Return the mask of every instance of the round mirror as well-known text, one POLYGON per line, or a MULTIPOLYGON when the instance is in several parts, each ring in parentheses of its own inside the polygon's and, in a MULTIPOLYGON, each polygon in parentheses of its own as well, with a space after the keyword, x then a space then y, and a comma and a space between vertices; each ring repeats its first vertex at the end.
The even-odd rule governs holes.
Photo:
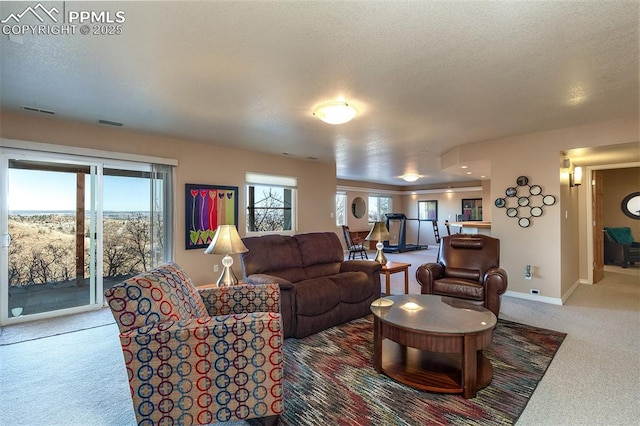
POLYGON ((635 192, 626 196, 623 200, 621 204, 622 211, 625 215, 634 219, 640 220, 640 192, 635 192))
POLYGON ((542 188, 538 185, 534 185, 530 187, 529 191, 531 195, 537 195, 541 194, 542 190, 542 188))
POLYGON ((360 197, 356 197, 353 201, 351 206, 352 210, 352 214, 358 219, 364 217, 366 210, 366 205, 364 200, 360 197))

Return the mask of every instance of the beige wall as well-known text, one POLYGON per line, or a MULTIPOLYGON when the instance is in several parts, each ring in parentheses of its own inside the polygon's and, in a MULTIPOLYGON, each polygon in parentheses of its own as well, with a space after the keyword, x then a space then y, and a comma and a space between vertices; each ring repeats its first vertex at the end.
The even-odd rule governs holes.
MULTIPOLYGON (((586 233, 580 223, 586 185, 570 189, 565 174, 561 173, 560 152, 575 148, 610 145, 640 141, 637 118, 602 123, 466 145, 460 152, 460 162, 488 159, 491 169, 491 185, 487 188, 483 183, 482 198, 490 194, 488 202, 483 200, 485 217, 492 220, 492 234, 501 239, 501 263, 509 275, 509 291, 528 298, 530 287, 542 291, 538 299, 552 302, 564 299, 578 281, 587 261, 577 246, 586 233), (514 219, 506 217, 504 209, 498 209, 493 203, 521 175, 528 176, 531 184, 542 185, 543 193, 557 196, 556 204, 546 208, 542 216, 534 219, 531 228, 520 228, 514 219), (524 280, 524 268, 527 263, 533 265, 534 280, 524 280)), ((335 165, 320 163, 191 143, 94 125, 75 124, 56 119, 30 117, 5 113, 0 118, 0 136, 6 138, 173 158, 179 161, 176 177, 176 261, 184 266, 198 284, 216 279, 210 268, 220 260, 207 258, 198 250, 185 251, 183 247, 184 209, 178 204, 184 197, 184 183, 197 183, 239 186, 244 200, 244 172, 249 171, 295 176, 299 178, 299 232, 322 230, 337 230, 333 216, 336 186, 335 165)), ((415 200, 398 192, 393 194, 393 206, 405 209, 408 216, 416 215, 410 210, 417 207, 415 200)), ((450 208, 443 199, 441 215, 459 211, 459 202, 452 199, 450 208)), ((349 217, 349 223, 356 231, 369 225, 349 217)), ((370 191, 363 189, 359 191, 365 200, 370 191)), ((245 223, 244 210, 241 209, 240 223, 245 223)), ((383 192, 389 193, 394 191, 385 187, 383 192)))
POLYGON ((491 164, 491 200, 502 197, 506 188, 515 185, 517 177, 523 175, 528 177, 531 184, 542 185, 543 193, 557 196, 557 203, 547 208, 542 216, 534 219, 530 228, 520 228, 515 220, 506 216, 504 209, 499 209, 491 202, 492 235, 501 239, 501 263, 509 275, 508 291, 528 295, 531 288, 540 289, 540 296, 530 298, 553 302, 563 300, 580 278, 580 264, 587 260, 579 255, 578 245, 579 237, 584 231, 579 225, 579 210, 584 199, 575 188, 569 189, 566 173, 561 173, 560 152, 573 148, 599 146, 636 142, 640 140, 638 133, 638 119, 606 122, 590 125, 466 145, 461 151, 461 161, 477 159, 488 159, 491 164), (524 280, 524 267, 528 264, 533 265, 533 280, 524 280))
MULTIPOLYGON (((218 274, 213 273, 212 268, 215 263, 220 264, 222 256, 208 256, 203 254, 203 250, 185 250, 184 245, 184 188, 186 183, 238 186, 240 202, 239 210, 239 232, 244 235, 246 216, 242 202, 245 198, 245 175, 247 171, 298 177, 298 232, 325 231, 335 231, 335 205, 336 173, 334 164, 317 162, 218 147, 159 137, 110 127, 72 123, 57 119, 3 113, 0 117, 0 137, 8 139, 53 144, 175 159, 179 162, 175 175, 175 261, 186 269, 196 284, 201 284, 215 281, 218 274)), ((240 259, 235 255, 234 271, 240 276, 240 259)))

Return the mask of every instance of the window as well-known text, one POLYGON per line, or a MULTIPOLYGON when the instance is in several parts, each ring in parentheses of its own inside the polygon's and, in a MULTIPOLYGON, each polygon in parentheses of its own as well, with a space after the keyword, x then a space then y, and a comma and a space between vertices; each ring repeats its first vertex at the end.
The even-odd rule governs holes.
POLYGON ((369 204, 369 217, 368 222, 386 221, 386 214, 391 212, 391 197, 385 196, 368 196, 369 204))
POLYGON ((102 158, 7 149, 0 154, 1 195, 0 206, 0 235, 4 244, 0 244, 0 300, 4 304, 0 309, 3 313, 0 324, 21 316, 38 319, 82 311, 103 303, 103 291, 129 277, 172 259, 172 222, 172 166, 102 158))
POLYGON ((297 178, 267 175, 252 173, 247 173, 247 232, 260 233, 294 233, 296 228, 295 220, 296 210, 296 194, 297 178))
POLYGON ((336 210, 335 214, 336 222, 336 226, 348 225, 347 224, 346 206, 347 200, 347 195, 344 193, 336 193, 336 210))
POLYGON ((430 200, 428 201, 418 201, 418 216, 419 220, 438 220, 438 208, 436 200, 430 200))

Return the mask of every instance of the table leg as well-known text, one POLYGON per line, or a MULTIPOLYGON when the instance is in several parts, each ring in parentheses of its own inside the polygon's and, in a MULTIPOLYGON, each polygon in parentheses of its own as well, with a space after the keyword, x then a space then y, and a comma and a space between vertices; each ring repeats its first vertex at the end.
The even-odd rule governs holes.
POLYGON ((390 274, 389 272, 385 272, 386 282, 386 296, 389 296, 390 294, 390 274))
POLYGON ((404 286, 404 293, 407 294, 409 293, 409 287, 408 289, 409 282, 409 278, 408 267, 407 267, 404 272, 405 279, 404 286))
POLYGON ((374 368, 377 373, 382 373, 382 366, 381 368, 382 362, 381 358, 382 356, 382 341, 383 337, 381 336, 380 329, 380 322, 377 317, 374 316, 374 341, 373 360, 374 368))
POLYGON ((472 334, 466 334, 464 337, 464 342, 462 366, 462 377, 463 397, 466 399, 475 398, 477 391, 478 357, 478 353, 475 342, 476 336, 472 334))

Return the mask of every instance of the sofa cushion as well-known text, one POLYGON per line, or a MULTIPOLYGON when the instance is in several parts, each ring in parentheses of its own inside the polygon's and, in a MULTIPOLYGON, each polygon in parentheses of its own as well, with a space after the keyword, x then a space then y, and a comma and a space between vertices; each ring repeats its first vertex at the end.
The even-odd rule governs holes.
POLYGON ((480 271, 476 269, 471 269, 448 267, 445 271, 445 277, 450 278, 458 278, 467 280, 480 281, 480 271))
POLYGON ((360 302, 371 297, 374 291, 369 282, 368 276, 363 272, 347 272, 327 277, 335 283, 339 290, 341 302, 352 303, 360 302))
POLYGON ((325 263, 308 266, 303 269, 308 279, 331 276, 340 273, 341 267, 341 263, 337 262, 331 263, 325 263))
POLYGON ((314 278, 316 279, 305 280, 300 282, 295 285, 295 303, 296 307, 295 311, 297 315, 312 316, 323 314, 337 307, 340 302, 340 294, 336 285, 333 281, 328 278, 314 278))
POLYGON ((302 266, 307 267, 313 265, 328 263, 341 263, 344 259, 344 255, 341 243, 336 234, 331 232, 324 232, 320 233, 309 233, 296 235, 293 237, 297 242, 302 261, 302 266))
POLYGON ((255 274, 267 274, 277 276, 292 282, 295 282, 306 279, 306 275, 303 269, 302 259, 297 244, 297 240, 288 236, 276 235, 267 235, 259 237, 246 237, 242 239, 245 245, 249 251, 242 254, 243 273, 244 277, 255 274))
POLYGON ((442 278, 433 282, 433 292, 434 294, 465 298, 476 300, 484 300, 484 288, 480 283, 458 278, 442 278))

